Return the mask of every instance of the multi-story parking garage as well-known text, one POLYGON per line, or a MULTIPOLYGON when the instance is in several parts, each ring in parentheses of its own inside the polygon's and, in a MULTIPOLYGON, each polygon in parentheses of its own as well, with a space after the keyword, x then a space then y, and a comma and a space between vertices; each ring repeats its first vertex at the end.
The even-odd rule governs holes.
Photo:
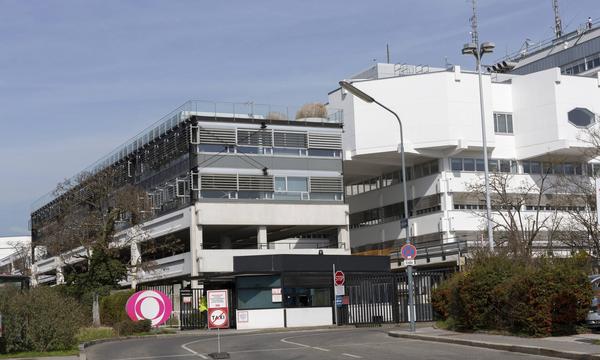
MULTIPOLYGON (((152 266, 131 274, 121 285, 150 284, 171 284, 199 286, 217 277, 233 271, 233 257, 240 256, 286 254, 349 254, 348 208, 343 199, 342 166, 342 112, 314 105, 292 119, 288 114, 291 109, 251 104, 222 104, 190 101, 99 161, 88 170, 92 174, 106 168, 116 169, 123 183, 143 189, 151 205, 151 217, 139 228, 142 233, 121 252, 133 263, 152 261, 152 266), (144 259, 144 247, 161 242, 166 250, 152 253, 144 259)), ((31 216, 34 249, 47 241, 63 197, 46 196, 37 202, 31 216)), ((35 262, 33 269, 34 282, 62 284, 66 267, 82 258, 48 252, 45 258, 35 262)), ((75 248, 68 251, 71 255, 85 249, 75 248)), ((117 238, 128 231, 125 223, 117 238)))

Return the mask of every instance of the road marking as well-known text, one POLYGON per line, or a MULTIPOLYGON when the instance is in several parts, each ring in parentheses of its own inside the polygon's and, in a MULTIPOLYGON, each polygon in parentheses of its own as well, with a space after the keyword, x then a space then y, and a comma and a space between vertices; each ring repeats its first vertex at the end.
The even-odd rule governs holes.
POLYGON ((181 354, 177 355, 160 355, 148 357, 135 357, 125 358, 113 359, 116 360, 139 360, 150 359, 167 358, 184 357, 188 357, 191 355, 185 354, 181 354))
POLYGON ((311 347, 314 349, 327 352, 331 350, 323 348, 317 347, 311 347))
POLYGON ((342 353, 342 355, 354 358, 363 358, 360 356, 347 353, 342 353))
POLYGON ((317 334, 312 334, 308 335, 304 335, 300 336, 287 337, 279 340, 282 342, 290 344, 299 346, 305 348, 310 348, 326 352, 331 351, 328 349, 322 348, 320 347, 312 346, 305 344, 304 344, 291 341, 287 340, 290 339, 302 337, 306 337, 315 335, 319 335, 317 334))
POLYGON ((203 359, 209 359, 208 357, 193 350, 186 346, 206 339, 200 339, 202 340, 197 340, 186 343, 180 346, 182 348, 187 351, 202 358, 203 359))

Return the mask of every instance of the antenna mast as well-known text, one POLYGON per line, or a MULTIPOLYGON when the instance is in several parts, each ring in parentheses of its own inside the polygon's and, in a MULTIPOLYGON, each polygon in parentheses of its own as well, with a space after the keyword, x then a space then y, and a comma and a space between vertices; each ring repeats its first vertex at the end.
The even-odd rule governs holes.
POLYGON ((472 43, 477 44, 475 45, 479 46, 478 33, 477 11, 477 2, 476 0, 472 0, 472 11, 473 13, 471 19, 470 17, 471 25, 472 28, 471 33, 472 43))
POLYGON ((558 0, 553 0, 553 7, 555 19, 555 37, 558 38, 562 36, 562 22, 559 13, 559 5, 558 0))

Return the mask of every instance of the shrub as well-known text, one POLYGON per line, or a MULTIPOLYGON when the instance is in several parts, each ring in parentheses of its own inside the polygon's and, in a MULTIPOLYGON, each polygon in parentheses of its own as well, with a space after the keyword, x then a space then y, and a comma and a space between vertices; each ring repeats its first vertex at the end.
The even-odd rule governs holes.
POLYGON ((129 319, 125 319, 127 320, 120 321, 114 324, 114 330, 118 336, 129 336, 135 334, 149 332, 151 329, 151 321, 147 320, 133 321, 129 319))
POLYGON ((76 335, 84 317, 81 306, 75 299, 65 296, 55 289, 44 287, 39 287, 25 292, 3 289, 0 293, 0 311, 3 315, 5 351, 9 352, 26 351, 36 351, 40 352, 71 349, 76 344, 76 335))
POLYGON ((100 315, 101 323, 108 326, 112 326, 119 322, 121 322, 129 319, 125 309, 126 301, 134 294, 134 290, 129 290, 125 291, 118 291, 100 299, 100 315))
POLYGON ((500 255, 483 255, 476 257, 466 272, 456 274, 434 291, 432 302, 437 314, 450 321, 457 330, 499 330, 535 336, 543 336, 574 333, 576 325, 584 320, 592 295, 591 286, 587 277, 587 262, 585 257, 577 256, 567 259, 553 259, 543 258, 531 260, 516 260, 500 255))
POLYGON ((318 103, 309 103, 304 105, 297 111, 296 115, 296 119, 309 118, 327 118, 327 110, 324 104, 318 103))

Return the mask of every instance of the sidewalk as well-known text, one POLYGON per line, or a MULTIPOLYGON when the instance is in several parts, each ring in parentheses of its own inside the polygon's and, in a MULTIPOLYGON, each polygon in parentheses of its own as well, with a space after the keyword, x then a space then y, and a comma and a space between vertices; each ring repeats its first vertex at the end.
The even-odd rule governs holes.
POLYGON ((509 336, 472 333, 461 333, 437 329, 432 327, 426 327, 424 328, 417 328, 415 334, 405 330, 400 330, 390 331, 388 334, 393 337, 413 339, 418 340, 440 342, 515 352, 538 355, 571 359, 600 359, 600 345, 595 345, 591 342, 595 340, 600 340, 600 335, 596 334, 584 334, 572 336, 544 338, 525 338, 509 336))

